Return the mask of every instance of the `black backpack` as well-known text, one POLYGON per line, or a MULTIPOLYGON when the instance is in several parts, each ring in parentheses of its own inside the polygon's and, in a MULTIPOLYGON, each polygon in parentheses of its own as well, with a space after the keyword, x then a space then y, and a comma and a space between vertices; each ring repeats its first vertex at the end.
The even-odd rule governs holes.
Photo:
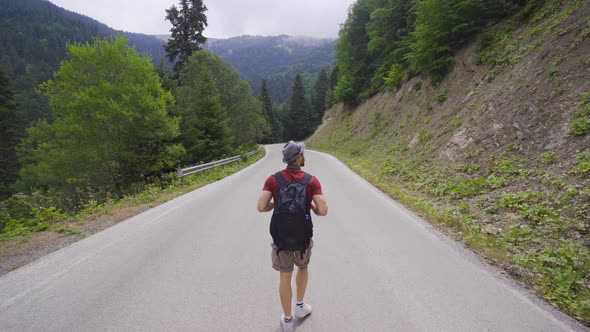
POLYGON ((279 191, 276 196, 274 209, 270 226, 270 232, 274 243, 278 248, 277 253, 283 250, 295 251, 299 250, 303 254, 304 251, 308 249, 313 233, 313 225, 310 212, 310 206, 307 195, 307 185, 313 176, 306 173, 300 182, 287 182, 279 171, 274 175, 279 187, 279 191))

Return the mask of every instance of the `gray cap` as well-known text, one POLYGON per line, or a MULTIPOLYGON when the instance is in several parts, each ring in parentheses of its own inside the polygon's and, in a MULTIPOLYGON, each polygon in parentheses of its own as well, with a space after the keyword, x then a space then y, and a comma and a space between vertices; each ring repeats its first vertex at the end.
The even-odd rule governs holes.
POLYGON ((283 148, 282 150, 283 156, 283 162, 288 164, 296 161, 297 157, 303 153, 305 149, 305 145, 303 142, 299 143, 295 143, 295 142, 291 140, 291 141, 287 142, 283 148))

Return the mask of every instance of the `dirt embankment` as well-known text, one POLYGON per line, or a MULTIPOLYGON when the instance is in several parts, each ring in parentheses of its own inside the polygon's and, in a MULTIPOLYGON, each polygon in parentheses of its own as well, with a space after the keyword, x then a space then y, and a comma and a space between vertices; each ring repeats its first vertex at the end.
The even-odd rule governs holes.
POLYGON ((512 22, 502 22, 456 54, 455 66, 444 81, 434 85, 424 78, 415 77, 405 82, 396 90, 381 92, 355 108, 338 104, 326 113, 323 124, 308 142, 311 147, 335 154, 376 185, 463 241, 520 280, 535 288, 541 295, 573 316, 590 324, 590 134, 576 133, 571 124, 579 117, 590 117, 590 1, 563 1, 561 9, 539 21, 516 25, 512 22), (482 40, 488 40, 488 48, 482 49, 482 40))

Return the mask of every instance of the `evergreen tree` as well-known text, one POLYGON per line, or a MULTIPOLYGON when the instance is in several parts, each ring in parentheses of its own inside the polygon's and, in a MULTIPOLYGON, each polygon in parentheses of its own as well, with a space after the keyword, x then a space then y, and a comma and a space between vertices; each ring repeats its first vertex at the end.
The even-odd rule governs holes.
POLYGON ((330 73, 329 82, 329 86, 326 98, 326 103, 329 107, 336 103, 335 90, 339 77, 339 73, 338 66, 334 66, 334 67, 330 73))
POLYGON ((329 87, 329 81, 328 76, 324 68, 319 72, 318 77, 314 90, 313 103, 313 127, 314 131, 321 123, 326 109, 326 99, 329 87))
POLYGON ((16 181, 18 173, 19 167, 15 148, 18 142, 18 130, 20 126, 16 112, 15 114, 16 105, 12 91, 10 87, 8 76, 0 69, 0 200, 4 199, 11 194, 11 186, 16 181))
POLYGON ((201 49, 201 45, 205 43, 207 39, 202 33, 207 25, 207 18, 205 13, 207 9, 202 0, 180 0, 180 9, 173 5, 170 9, 166 10, 166 20, 170 21, 172 25, 171 32, 171 38, 165 47, 168 58, 171 62, 177 61, 174 65, 175 72, 179 74, 189 57, 195 52, 201 49))
POLYGON ((262 104, 259 99, 255 97, 249 84, 241 79, 238 71, 218 56, 206 50, 202 50, 195 53, 191 58, 196 58, 195 61, 201 63, 207 67, 213 76, 222 106, 225 108, 229 120, 228 125, 230 129, 234 147, 238 148, 243 145, 249 145, 259 142, 265 137, 269 136, 271 129, 265 118, 262 104))
POLYGON ((199 61, 199 56, 196 54, 189 59, 181 73, 181 78, 184 82, 182 86, 178 88, 176 96, 177 100, 176 114, 181 116, 181 134, 180 139, 186 150, 186 155, 183 162, 191 165, 201 162, 208 162, 222 157, 232 153, 231 143, 231 137, 226 110, 222 105, 218 94, 213 76, 205 63, 199 61))
POLYGON ((279 121, 277 116, 274 111, 272 102, 267 85, 267 81, 263 80, 262 82, 260 99, 262 103, 265 116, 271 128, 271 132, 267 140, 268 143, 272 143, 277 142, 281 140, 281 130, 279 121))
POLYGON ((370 0, 359 0, 349 8, 349 15, 342 27, 339 33, 340 38, 336 46, 336 56, 338 60, 338 65, 341 77, 339 83, 336 88, 336 98, 347 103, 356 103, 364 92, 368 89, 371 76, 371 56, 368 50, 369 38, 367 28, 371 14, 376 5, 376 1, 370 0))
POLYGON ((28 130, 29 135, 19 150, 22 165, 21 178, 27 188, 43 188, 64 193, 68 197, 72 197, 71 193, 77 192, 76 197, 81 198, 81 194, 89 192, 106 196, 109 191, 119 195, 132 184, 144 180, 146 176, 157 174, 176 165, 183 151, 182 147, 171 142, 179 135, 178 119, 169 117, 168 110, 174 101, 171 93, 165 91, 150 59, 140 56, 135 49, 129 47, 126 37, 95 39, 93 44, 68 45, 69 57, 50 81, 46 82, 41 89, 48 98, 55 115, 53 124, 42 120, 28 130))
POLYGON ((303 140, 309 135, 312 124, 312 120, 310 116, 309 105, 305 95, 305 90, 301 76, 298 74, 295 79, 291 97, 291 103, 289 113, 289 123, 287 129, 289 139, 298 140, 303 140))

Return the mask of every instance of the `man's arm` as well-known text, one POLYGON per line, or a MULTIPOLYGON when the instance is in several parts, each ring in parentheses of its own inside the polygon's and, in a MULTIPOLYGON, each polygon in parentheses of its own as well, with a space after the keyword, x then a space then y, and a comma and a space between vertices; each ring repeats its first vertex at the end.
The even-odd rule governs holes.
POLYGON ((273 210, 274 208, 274 202, 270 200, 272 200, 272 192, 264 190, 263 190, 260 196, 258 201, 257 208, 259 212, 268 212, 273 210))
POLYGON ((314 195, 312 198, 312 205, 311 207, 314 212, 317 216, 326 216, 328 212, 328 206, 325 197, 322 195, 314 195))

